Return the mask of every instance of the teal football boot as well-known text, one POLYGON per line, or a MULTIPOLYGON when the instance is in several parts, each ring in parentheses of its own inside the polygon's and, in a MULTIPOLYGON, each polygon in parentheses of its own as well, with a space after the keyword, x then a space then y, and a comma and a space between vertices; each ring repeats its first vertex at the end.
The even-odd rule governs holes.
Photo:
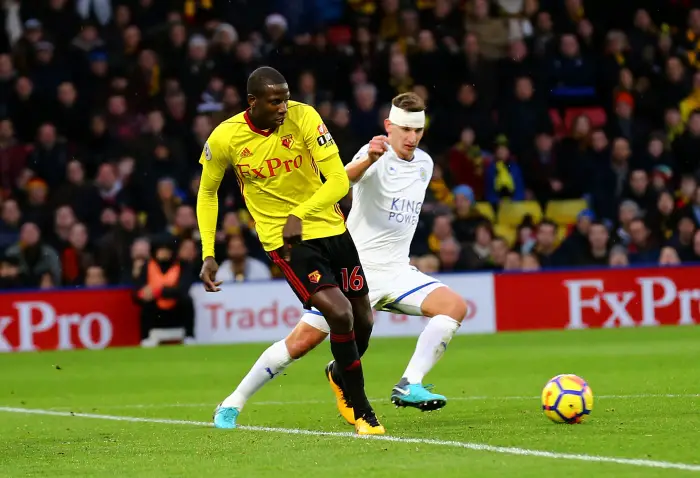
POLYGON ((431 411, 440 409, 446 405, 447 401, 445 396, 433 393, 429 390, 433 387, 430 385, 424 386, 421 384, 411 384, 403 377, 400 382, 393 388, 391 396, 391 402, 398 407, 411 407, 416 408, 422 411, 431 411))
POLYGON ((237 408, 226 407, 222 407, 221 404, 216 408, 213 418, 215 428, 228 429, 233 429, 237 427, 236 421, 240 412, 237 408))

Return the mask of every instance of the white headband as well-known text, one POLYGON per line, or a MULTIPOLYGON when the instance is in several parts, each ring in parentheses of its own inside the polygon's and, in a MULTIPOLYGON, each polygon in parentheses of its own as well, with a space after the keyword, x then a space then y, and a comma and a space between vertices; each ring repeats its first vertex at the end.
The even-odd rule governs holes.
POLYGON ((412 128, 424 128, 425 124, 425 111, 415 112, 409 112, 392 105, 389 115, 389 121, 393 124, 400 126, 412 128))

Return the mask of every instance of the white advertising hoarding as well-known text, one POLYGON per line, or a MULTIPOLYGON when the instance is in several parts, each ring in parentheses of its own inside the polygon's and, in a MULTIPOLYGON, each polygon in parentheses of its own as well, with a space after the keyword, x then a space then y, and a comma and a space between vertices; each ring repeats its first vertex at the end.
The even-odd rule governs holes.
MULTIPOLYGON (((195 304, 196 321, 196 338, 199 343, 273 342, 282 339, 292 330, 304 313, 300 303, 285 281, 275 281, 223 284, 221 292, 207 293, 200 284, 195 284, 190 292, 195 304)), ((458 333, 464 334, 475 333, 492 333, 496 331, 493 274, 451 274, 436 277, 464 297, 468 304, 468 313, 458 333)), ((373 337, 402 336, 417 336, 424 329, 426 318, 381 312, 376 312, 373 337)))

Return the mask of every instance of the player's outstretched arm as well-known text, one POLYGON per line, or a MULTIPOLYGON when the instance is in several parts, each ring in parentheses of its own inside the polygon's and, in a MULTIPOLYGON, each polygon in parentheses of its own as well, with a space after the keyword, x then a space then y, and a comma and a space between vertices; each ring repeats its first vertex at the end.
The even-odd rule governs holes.
POLYGON ((348 193, 349 189, 349 181, 348 176, 343 166, 340 156, 336 153, 317 163, 319 169, 327 181, 307 200, 292 210, 290 214, 295 216, 303 220, 307 217, 320 212, 334 205, 348 193))
POLYGON ((369 143, 367 152, 357 160, 353 160, 344 167, 351 183, 355 183, 361 179, 370 167, 373 164, 381 158, 384 153, 388 150, 388 137, 382 135, 376 136, 369 143))
POLYGON ((226 169, 226 161, 223 152, 218 146, 215 135, 215 131, 205 145, 200 161, 203 167, 197 198, 197 219, 202 245, 202 255, 204 262, 200 276, 207 292, 217 292, 222 282, 214 280, 218 269, 214 256, 215 241, 218 213, 218 190, 226 169))

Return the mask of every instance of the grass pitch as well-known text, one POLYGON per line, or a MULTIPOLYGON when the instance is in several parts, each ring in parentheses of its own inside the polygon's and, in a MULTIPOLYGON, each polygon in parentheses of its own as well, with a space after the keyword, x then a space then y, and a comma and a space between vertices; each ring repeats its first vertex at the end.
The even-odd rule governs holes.
POLYGON ((389 434, 387 439, 355 439, 338 415, 322 369, 331 356, 327 343, 294 365, 249 402, 239 420, 245 429, 226 431, 209 427, 213 409, 232 389, 268 344, 200 347, 174 347, 0 355, 0 477, 66 476, 173 477, 279 477, 284 473, 296 476, 454 476, 538 476, 544 475, 633 477, 700 475, 700 368, 700 327, 522 333, 456 337, 427 380, 448 397, 448 405, 440 412, 424 413, 411 409, 395 409, 388 400, 392 386, 399 379, 414 348, 415 339, 374 339, 363 362, 368 393, 389 434), (539 394, 547 380, 558 373, 575 373, 587 379, 595 395, 595 407, 586 424, 556 426, 541 413, 539 394))

